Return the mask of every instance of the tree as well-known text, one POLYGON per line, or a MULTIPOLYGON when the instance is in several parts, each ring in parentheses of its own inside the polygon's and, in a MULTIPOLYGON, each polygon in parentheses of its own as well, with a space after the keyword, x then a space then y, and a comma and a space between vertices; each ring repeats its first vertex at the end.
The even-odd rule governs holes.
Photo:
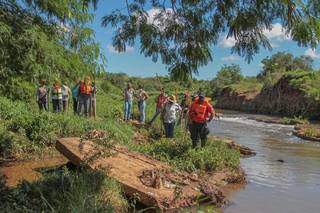
POLYGON ((0 6, 0 93, 8 97, 16 99, 27 99, 34 94, 34 83, 43 78, 49 80, 57 77, 62 80, 71 79, 85 75, 94 74, 101 71, 104 68, 97 62, 101 56, 98 44, 95 43, 93 36, 93 31, 86 27, 85 24, 89 19, 90 15, 87 11, 83 9, 83 2, 76 0, 67 1, 63 0, 59 1, 27 1, 28 5, 24 6, 21 1, 1 0, 0 6), (70 14, 64 18, 64 14, 70 14))
POLYGON ((216 77, 212 80, 211 84, 211 88, 213 88, 213 90, 214 96, 220 93, 222 89, 231 85, 234 84, 238 83, 243 79, 243 75, 241 73, 241 69, 239 65, 231 64, 233 65, 224 65, 218 72, 216 77))
POLYGON ((258 53, 261 47, 272 49, 268 39, 262 32, 266 29, 271 29, 273 23, 278 22, 282 25, 286 33, 301 46, 310 46, 315 48, 320 40, 320 23, 319 19, 320 13, 320 4, 318 0, 295 1, 287 0, 215 0, 126 0, 126 10, 116 10, 104 17, 102 22, 103 26, 112 26, 116 32, 113 38, 113 45, 119 51, 125 51, 127 45, 132 46, 136 41, 140 41, 140 51, 147 57, 151 57, 155 62, 160 58, 164 64, 168 65, 169 72, 173 78, 187 79, 194 74, 198 74, 198 68, 206 65, 213 59, 212 46, 217 44, 220 38, 226 34, 228 38, 234 38, 236 42, 231 51, 245 57, 249 63, 254 54, 258 53))
POLYGON ((264 58, 261 63, 263 64, 262 71, 258 74, 258 79, 265 81, 269 78, 273 82, 277 81, 283 74, 289 71, 302 70, 309 71, 313 70, 313 60, 311 57, 307 56, 294 57, 292 54, 283 52, 279 52, 269 57, 264 58))

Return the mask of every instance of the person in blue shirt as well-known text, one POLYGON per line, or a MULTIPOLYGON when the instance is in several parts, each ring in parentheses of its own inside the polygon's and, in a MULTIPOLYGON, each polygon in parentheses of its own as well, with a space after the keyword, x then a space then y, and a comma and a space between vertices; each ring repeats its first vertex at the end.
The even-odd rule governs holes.
POLYGON ((78 110, 78 106, 79 92, 80 83, 78 79, 77 81, 76 79, 75 84, 72 88, 71 93, 72 91, 73 106, 73 110, 74 114, 77 114, 78 110))

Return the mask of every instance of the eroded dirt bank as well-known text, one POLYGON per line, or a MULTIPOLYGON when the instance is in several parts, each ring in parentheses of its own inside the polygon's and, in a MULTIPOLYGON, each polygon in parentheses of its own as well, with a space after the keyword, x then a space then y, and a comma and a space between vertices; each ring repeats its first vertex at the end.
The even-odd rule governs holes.
POLYGON ((292 117, 297 116, 316 117, 320 114, 319 110, 320 108, 320 104, 312 99, 307 97, 303 91, 294 87, 290 83, 290 79, 283 77, 272 87, 262 89, 261 92, 247 92, 239 93, 235 91, 228 87, 224 89, 216 99, 216 107, 221 109, 236 110, 253 113, 257 113, 273 115, 288 116, 292 117))

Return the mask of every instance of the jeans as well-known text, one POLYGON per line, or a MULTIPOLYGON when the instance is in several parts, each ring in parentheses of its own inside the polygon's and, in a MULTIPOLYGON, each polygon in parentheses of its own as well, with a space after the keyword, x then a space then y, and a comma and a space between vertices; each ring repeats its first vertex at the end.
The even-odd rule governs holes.
POLYGON ((201 146, 204 147, 206 143, 207 137, 208 133, 209 135, 209 130, 207 126, 207 123, 199 123, 193 122, 190 126, 190 130, 192 142, 193 148, 196 148, 198 144, 198 140, 200 136, 201 142, 201 146))
POLYGON ((161 107, 157 107, 156 110, 155 114, 154 115, 150 121, 149 123, 152 124, 157 117, 161 114, 162 108, 161 107))
POLYGON ((48 111, 47 103, 47 99, 45 98, 41 99, 38 100, 38 105, 41 112, 44 108, 45 111, 48 111))
POLYGON ((77 98, 73 98, 73 110, 74 114, 77 114, 78 110, 78 99, 77 98))
POLYGON ((174 131, 175 123, 164 123, 165 133, 166 138, 173 138, 174 136, 174 131))
POLYGON ((54 112, 56 113, 61 112, 62 108, 62 99, 52 99, 53 109, 54 112))
POLYGON ((82 108, 85 108, 83 109, 84 113, 85 116, 89 116, 89 112, 91 101, 91 95, 87 94, 80 94, 79 98, 78 113, 80 115, 82 111, 82 108))
POLYGON ((140 114, 140 122, 143 122, 141 123, 145 122, 145 116, 146 102, 144 101, 138 101, 138 106, 140 114))
POLYGON ((68 106, 68 100, 64 100, 62 101, 63 105, 62 103, 63 107, 63 112, 67 112, 68 106))
POLYGON ((131 119, 132 103, 132 101, 125 101, 124 110, 124 120, 127 121, 131 119))

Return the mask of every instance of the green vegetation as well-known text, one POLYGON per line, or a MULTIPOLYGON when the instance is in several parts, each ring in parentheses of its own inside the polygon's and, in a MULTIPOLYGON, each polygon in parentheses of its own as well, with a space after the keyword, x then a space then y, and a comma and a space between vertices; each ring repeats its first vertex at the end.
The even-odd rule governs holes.
POLYGON ((259 53, 261 47, 268 49, 272 48, 268 39, 263 32, 271 29, 274 23, 280 23, 286 33, 301 46, 309 46, 316 47, 320 41, 319 26, 319 0, 295 1, 277 1, 273 0, 255 1, 249 1, 235 0, 231 1, 197 0, 168 1, 156 0, 131 0, 123 4, 124 10, 116 10, 104 17, 102 22, 103 26, 112 26, 116 32, 113 38, 113 46, 120 51, 125 51, 127 45, 132 46, 136 43, 140 43, 140 51, 147 57, 151 57, 153 61, 161 60, 163 64, 168 65, 171 77, 186 80, 198 73, 198 68, 206 65, 213 60, 212 46, 216 45, 221 37, 231 37, 237 41, 231 51, 245 57, 247 61, 251 61, 254 54, 259 53), (150 5, 153 10, 150 13, 150 5))
POLYGON ((1 192, 0 201, 0 208, 2 212, 116 212, 123 212, 127 210, 129 206, 127 202, 122 195, 121 189, 119 185, 115 180, 108 178, 102 173, 90 171, 80 171, 82 172, 69 171, 65 169, 60 169, 44 175, 44 178, 34 183, 22 182, 17 188, 9 189, 4 186, 4 182, 1 180, 0 187, 1 192))
MULTIPOLYGON (((0 118, 1 122, 0 129, 0 159, 22 159, 32 158, 44 152, 55 150, 53 146, 58 137, 80 136, 91 130, 96 129, 106 131, 108 135, 107 141, 125 146, 132 150, 147 154, 155 158, 168 163, 178 170, 193 171, 216 171, 226 168, 232 170, 239 167, 240 155, 238 151, 230 149, 221 141, 208 140, 207 145, 203 148, 196 150, 191 149, 191 142, 187 133, 178 126, 175 140, 164 139, 162 125, 159 119, 149 129, 138 128, 121 121, 123 114, 123 105, 122 90, 127 81, 131 81, 135 87, 142 82, 144 86, 149 88, 151 96, 147 103, 147 119, 151 118, 155 109, 155 99, 159 92, 158 87, 154 85, 157 79, 153 78, 144 79, 130 78, 126 75, 108 74, 106 80, 98 79, 97 119, 75 116, 70 112, 66 114, 57 114, 49 112, 39 112, 33 100, 28 103, 21 101, 13 101, 4 97, 0 97, 0 118)), ((0 208, 15 211, 49 211, 64 212, 74 208, 79 212, 112 212, 116 209, 121 212, 126 211, 129 205, 125 200, 119 187, 114 180, 103 177, 99 174, 86 171, 71 172, 65 169, 64 171, 47 172, 42 179, 35 183, 23 183, 14 189, 0 189, 7 194, 1 201, 0 208)), ((169 93, 182 93, 187 87, 182 84, 174 84, 167 79, 161 77, 161 83, 165 85, 169 93)), ((138 115, 137 106, 134 102, 134 116, 138 115)), ((199 88, 199 82, 192 82, 192 87, 199 88)))

